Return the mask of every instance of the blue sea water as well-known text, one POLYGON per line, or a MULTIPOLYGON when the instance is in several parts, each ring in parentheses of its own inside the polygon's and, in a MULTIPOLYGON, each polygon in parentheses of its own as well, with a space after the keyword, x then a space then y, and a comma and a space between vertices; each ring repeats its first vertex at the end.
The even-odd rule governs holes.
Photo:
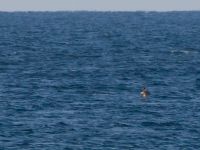
POLYGON ((170 150, 195 150, 200 149, 200 22, 200 12, 53 12, 24 12, 8 13, 0 12, 0 150, 106 150, 119 150, 132 149, 145 150, 149 149, 170 150), (140 91, 143 86, 147 87, 151 94, 146 100, 140 96, 140 91))

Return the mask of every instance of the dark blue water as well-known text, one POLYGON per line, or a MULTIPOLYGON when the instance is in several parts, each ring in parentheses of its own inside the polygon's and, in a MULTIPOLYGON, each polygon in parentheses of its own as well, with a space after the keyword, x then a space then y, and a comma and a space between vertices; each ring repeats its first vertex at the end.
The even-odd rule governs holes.
POLYGON ((2 13, 0 15, 0 150, 7 150, 82 150, 115 150, 135 149, 144 150, 150 149, 169 150, 196 150, 200 148, 200 19, 200 12, 170 12, 166 13, 144 12, 117 12, 113 13, 85 12, 29 13, 2 13), (147 87, 152 95, 147 99, 140 98, 140 91, 143 86, 147 87))

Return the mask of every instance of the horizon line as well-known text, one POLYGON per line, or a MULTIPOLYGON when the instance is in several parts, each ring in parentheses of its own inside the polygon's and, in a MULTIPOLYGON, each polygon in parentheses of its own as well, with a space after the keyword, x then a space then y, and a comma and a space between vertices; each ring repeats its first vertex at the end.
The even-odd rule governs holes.
POLYGON ((9 13, 24 12, 200 12, 200 10, 199 10, 193 9, 195 10, 0 10, 0 13, 9 13))

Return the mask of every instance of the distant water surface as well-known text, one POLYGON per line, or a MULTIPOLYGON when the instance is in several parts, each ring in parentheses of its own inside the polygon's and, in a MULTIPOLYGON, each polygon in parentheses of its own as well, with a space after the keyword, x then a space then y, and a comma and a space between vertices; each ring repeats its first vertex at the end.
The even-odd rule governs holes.
POLYGON ((6 13, 0 12, 0 19, 0 148, 4 150, 59 150, 64 149, 83 150, 96 149, 94 150, 133 149, 145 150, 149 149, 170 150, 196 150, 200 148, 200 21, 200 12, 168 12, 164 13, 154 12, 52 12, 42 12, 6 13), (152 95, 146 100, 140 97, 139 93, 143 86, 147 86, 152 95))

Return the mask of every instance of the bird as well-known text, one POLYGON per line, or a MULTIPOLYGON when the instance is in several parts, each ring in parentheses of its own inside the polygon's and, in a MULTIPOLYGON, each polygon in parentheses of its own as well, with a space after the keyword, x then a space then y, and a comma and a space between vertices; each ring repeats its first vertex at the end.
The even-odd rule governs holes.
POLYGON ((149 96, 150 94, 146 87, 143 87, 140 93, 141 96, 145 98, 149 96))

